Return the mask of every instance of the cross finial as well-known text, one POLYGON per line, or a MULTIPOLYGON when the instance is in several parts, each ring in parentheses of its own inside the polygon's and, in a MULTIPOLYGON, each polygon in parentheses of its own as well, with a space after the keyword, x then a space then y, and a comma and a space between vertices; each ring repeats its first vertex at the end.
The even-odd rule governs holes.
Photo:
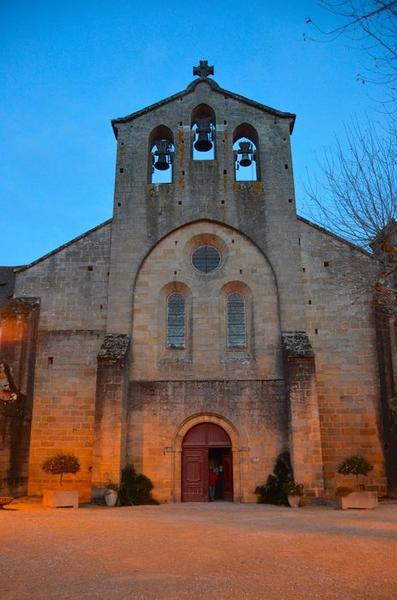
POLYGON ((193 75, 196 76, 196 75, 200 77, 201 78, 207 78, 209 74, 210 75, 214 75, 214 66, 209 66, 207 60, 200 60, 199 65, 195 67, 193 67, 193 75))

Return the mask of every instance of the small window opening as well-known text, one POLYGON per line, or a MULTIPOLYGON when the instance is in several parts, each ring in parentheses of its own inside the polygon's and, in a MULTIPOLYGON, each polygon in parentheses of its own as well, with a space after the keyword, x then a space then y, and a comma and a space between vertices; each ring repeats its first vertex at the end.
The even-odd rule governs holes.
POLYGON ((94 266, 91 265, 87 266, 87 271, 91 271, 89 272, 93 271, 93 267, 94 266))
POLYGON ((221 261, 221 257, 219 251, 213 246, 206 245, 198 248, 194 251, 191 258, 194 268, 199 271, 207 274, 215 270, 219 267, 221 261))
POLYGON ((236 181, 255 181, 259 180, 258 160, 259 156, 258 149, 258 138, 256 130, 251 125, 244 123, 236 128, 233 137, 233 147, 235 171, 235 177, 236 181))
POLYGON ((329 267, 329 262, 328 261, 324 261, 324 267, 329 267))
POLYGON ((149 182, 153 184, 166 183, 172 183, 173 179, 174 146, 172 133, 170 129, 164 126, 158 126, 151 134, 149 140, 149 165, 150 169, 149 178, 149 182))
POLYGON ((191 128, 193 132, 193 143, 192 154, 193 160, 215 160, 215 139, 216 125, 215 114, 212 108, 205 104, 201 104, 194 109, 192 113, 191 124, 191 128))
POLYGON ((167 304, 167 347, 176 349, 185 347, 185 299, 183 295, 178 293, 173 293, 168 297, 167 304))
POLYGON ((48 356, 48 364, 49 366, 53 365, 54 359, 51 355, 49 358, 48 356))
POLYGON ((246 321, 245 298, 239 293, 232 293, 227 298, 227 347, 230 348, 240 349, 246 347, 246 321))

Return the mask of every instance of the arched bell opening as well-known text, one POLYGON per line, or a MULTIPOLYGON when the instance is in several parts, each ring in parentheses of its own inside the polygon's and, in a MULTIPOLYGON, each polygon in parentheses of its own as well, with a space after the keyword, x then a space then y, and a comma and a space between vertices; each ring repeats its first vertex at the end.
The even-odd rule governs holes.
POLYGON ((168 127, 161 125, 153 130, 149 137, 149 172, 148 177, 149 183, 155 184, 162 183, 173 183, 174 141, 172 132, 168 127))
POLYGON ((191 120, 192 138, 192 156, 193 160, 215 160, 215 142, 216 122, 214 110, 206 104, 199 104, 192 112, 191 120))
POLYGON ((183 438, 182 447, 182 467, 181 472, 182 480, 181 485, 183 502, 203 502, 220 500, 233 501, 233 466, 232 443, 228 433, 220 426, 211 422, 202 422, 189 429, 183 438))
POLYGON ((235 181, 260 181, 259 166, 259 152, 258 135, 255 129, 247 123, 243 123, 236 128, 233 135, 233 144, 235 181))

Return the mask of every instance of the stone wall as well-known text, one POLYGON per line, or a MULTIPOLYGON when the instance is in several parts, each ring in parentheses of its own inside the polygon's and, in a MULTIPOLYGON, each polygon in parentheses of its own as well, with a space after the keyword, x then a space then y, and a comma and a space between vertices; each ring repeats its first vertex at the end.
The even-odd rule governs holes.
POLYGON ((109 296, 108 331, 131 334, 131 303, 136 277, 142 262, 158 241, 181 226, 202 219, 206 219, 232 226, 253 241, 267 257, 274 270, 279 290, 281 325, 286 330, 299 329, 303 316, 301 277, 297 248, 298 232, 295 211, 291 153, 290 148, 290 132, 293 115, 278 116, 271 110, 266 110, 225 93, 209 81, 197 81, 182 95, 131 118, 126 118, 116 123, 118 147, 116 170, 111 267, 109 296), (261 182, 236 182, 234 174, 233 131, 242 123, 248 123, 258 131, 261 182), (175 154, 173 184, 149 184, 150 166, 148 152, 149 137, 153 129, 162 124, 170 128, 174 136, 175 154), (216 141, 215 160, 192 160, 191 113, 200 103, 206 103, 214 110, 216 117, 216 141))
POLYGON ((0 267, 0 309, 11 299, 13 294, 15 281, 15 276, 14 269, 19 267, 0 267))
POLYGON ((180 499, 180 474, 181 446, 177 444, 178 432, 196 419, 202 422, 211 417, 217 418, 216 422, 228 431, 230 426, 235 433, 233 449, 235 500, 255 501, 254 489, 258 485, 263 484, 268 474, 272 472, 277 455, 288 447, 287 416, 284 382, 279 380, 258 381, 168 381, 132 382, 130 386, 127 443, 127 461, 151 478, 154 484, 154 494, 157 499, 167 502, 180 499))
POLYGON ((4 306, 0 313, 0 494, 22 495, 27 493, 28 463, 32 412, 37 324, 39 313, 39 301, 33 297, 24 299, 13 299, 4 306))
POLYGON ((106 319, 111 224, 107 223, 91 231, 17 273, 15 293, 19 296, 35 295, 40 298, 41 307, 36 356, 36 370, 30 455, 29 494, 41 493, 44 487, 54 486, 58 483, 40 469, 44 459, 59 452, 71 452, 80 458, 81 470, 75 477, 66 477, 65 487, 77 484, 83 498, 88 499, 90 495, 94 434, 97 355, 104 335, 106 319))
POLYGON ((133 308, 134 313, 130 377, 137 380, 160 379, 274 379, 283 377, 282 370, 278 297, 275 278, 270 265, 266 258, 252 242, 235 230, 215 223, 201 221, 184 227, 174 232, 161 241, 144 261, 136 281, 133 308), (226 297, 233 292, 241 293, 245 300, 246 314, 247 347, 243 349, 228 348, 226 337, 226 297), (186 297, 185 338, 186 350, 167 348, 167 297, 177 290, 186 297), (219 268, 208 274, 199 273, 191 264, 191 253, 203 244, 209 244, 218 248, 221 256, 221 263, 219 268))
POLYGON ((370 288, 372 259, 365 254, 303 220, 300 220, 300 244, 306 308, 306 329, 315 352, 317 384, 325 478, 328 490, 349 483, 345 477, 337 474, 337 466, 346 457, 353 454, 363 454, 375 467, 369 478, 368 484, 375 486, 381 493, 385 493, 384 461, 380 436, 379 393, 379 375, 377 365, 376 333, 370 288))

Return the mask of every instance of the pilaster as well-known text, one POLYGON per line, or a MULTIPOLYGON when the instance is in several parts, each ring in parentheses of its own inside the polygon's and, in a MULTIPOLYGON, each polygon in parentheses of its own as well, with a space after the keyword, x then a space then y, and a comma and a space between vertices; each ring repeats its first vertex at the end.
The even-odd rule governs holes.
POLYGON ((315 375, 315 358, 307 333, 300 331, 282 333, 289 414, 289 435, 291 458, 295 481, 303 483, 307 494, 314 496, 322 495, 324 490, 323 467, 319 413, 315 375))
POLYGON ((94 462, 93 468, 92 481, 93 486, 101 487, 110 482, 119 483, 121 470, 124 466, 125 450, 128 383, 128 362, 129 336, 122 334, 106 334, 97 358, 98 362, 97 377, 95 431, 94 462))

